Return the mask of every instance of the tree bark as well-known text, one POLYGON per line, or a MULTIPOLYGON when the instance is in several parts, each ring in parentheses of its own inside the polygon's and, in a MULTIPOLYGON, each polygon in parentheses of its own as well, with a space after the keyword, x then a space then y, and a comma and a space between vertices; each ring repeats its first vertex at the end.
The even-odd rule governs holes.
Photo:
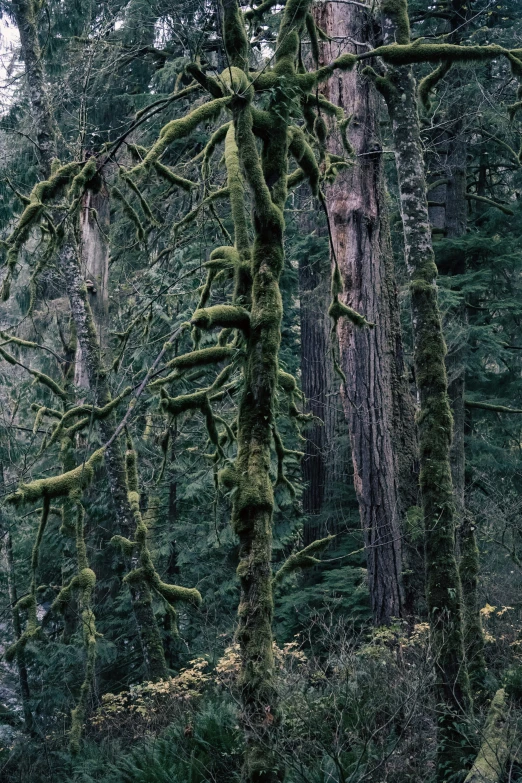
MULTIPOLYGON (((87 189, 82 199, 80 218, 81 271, 87 285, 90 304, 96 326, 103 355, 102 360, 106 365, 108 345, 107 323, 109 302, 108 297, 108 268, 109 254, 108 235, 110 228, 110 208, 108 192, 102 181, 97 191, 91 188, 87 189)), ((89 379, 80 343, 78 343, 75 368, 75 385, 82 388, 89 388, 89 379)))
MULTIPOLYGON (((304 547, 329 533, 338 533, 339 524, 336 503, 346 479, 349 459, 344 437, 347 425, 343 409, 339 386, 339 378, 335 373, 331 357, 331 323, 328 311, 331 302, 330 283, 331 268, 328 251, 324 256, 311 261, 302 254, 299 258, 299 279, 301 350, 301 381, 306 411, 313 414, 319 421, 310 423, 303 432, 305 438, 304 455, 302 462, 303 490, 303 510, 306 516, 303 532, 304 547)), ((327 233, 316 228, 315 214, 302 198, 301 205, 304 215, 298 220, 301 233, 311 235, 313 231, 327 233)))
MULTIPOLYGON (((416 504, 416 452, 413 405, 406 382, 400 332, 398 303, 385 202, 382 159, 378 130, 378 101, 375 89, 368 79, 354 71, 331 78, 325 91, 325 96, 352 117, 348 136, 356 154, 355 164, 340 175, 326 193, 333 243, 344 286, 344 302, 375 323, 375 329, 358 329, 345 320, 339 326, 341 365, 347 380, 343 387, 343 402, 350 433, 355 484, 367 554, 369 586, 374 622, 379 625, 406 614, 406 603, 403 587, 402 517, 409 507, 416 504)), ((326 3, 320 6, 317 15, 319 25, 330 37, 372 43, 373 36, 371 18, 367 11, 357 6, 326 3)), ((321 45, 322 60, 329 62, 339 54, 335 41, 321 45)), ((354 52, 365 47, 348 44, 354 52)))
MULTIPOLYGON (((441 713, 439 720, 437 779, 443 782, 462 769, 462 738, 456 716, 463 714, 469 703, 469 684, 464 659, 461 592, 455 552, 455 509, 450 460, 452 437, 452 421, 445 364, 446 349, 438 305, 436 281, 437 273, 432 244, 415 80, 410 66, 389 67, 385 77, 375 75, 377 84, 386 100, 391 120, 399 187, 406 260, 409 271, 414 334, 414 363, 420 406, 418 421, 420 448, 420 484, 425 527, 427 582, 427 600, 437 680, 436 684, 441 713)), ((407 2, 385 0, 381 3, 384 39, 389 42, 409 44, 409 25, 407 21, 407 2)))

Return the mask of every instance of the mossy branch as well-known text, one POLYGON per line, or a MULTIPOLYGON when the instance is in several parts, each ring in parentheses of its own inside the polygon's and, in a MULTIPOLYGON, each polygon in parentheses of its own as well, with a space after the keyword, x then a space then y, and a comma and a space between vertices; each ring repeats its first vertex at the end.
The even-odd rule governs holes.
POLYGON ((303 549, 291 555, 273 577, 273 586, 280 584, 285 577, 298 570, 312 567, 321 563, 321 560, 315 557, 315 555, 322 552, 335 537, 331 535, 315 541, 303 549))
POLYGON ((418 92, 419 100, 428 112, 431 108, 431 104, 430 95, 438 83, 441 81, 451 68, 452 60, 444 61, 435 69, 420 81, 418 87, 418 92))
POLYGON ((174 358, 167 363, 163 369, 173 369, 174 372, 163 378, 159 378, 148 385, 148 389, 155 389, 179 377, 182 372, 186 370, 219 363, 231 357, 237 349, 231 346, 214 346, 183 354, 174 358))
POLYGON ((507 727, 508 705, 504 689, 498 689, 493 698, 488 713, 479 752, 470 771, 465 779, 465 783, 500 783, 508 759, 509 751, 507 739, 507 727))
POLYGON ((201 329, 208 330, 216 327, 229 328, 235 328, 244 331, 248 331, 250 324, 250 315, 247 310, 240 306, 226 305, 216 305, 211 307, 200 309, 195 311, 191 319, 191 324, 201 329))
POLYGON ((227 96, 210 101, 195 109, 183 118, 172 120, 163 127, 157 140, 145 157, 143 161, 134 167, 128 172, 131 176, 135 176, 142 172, 158 160, 167 148, 175 141, 189 135, 202 122, 213 120, 229 102, 231 98, 227 96))
POLYGON ((466 199, 471 200, 491 206, 501 211, 505 214, 512 216, 514 215, 514 211, 510 208, 496 201, 486 197, 470 193, 466 193, 466 199))
POLYGON ((465 402, 465 407, 479 409, 495 412, 505 413, 520 414, 522 413, 522 409, 517 409, 500 405, 478 401, 472 400, 466 397, 465 402))
POLYGON ((21 367, 34 377, 37 381, 51 390, 56 395, 62 399, 65 400, 67 396, 65 391, 51 378, 47 375, 36 370, 34 370, 22 363, 2 348, 0 346, 0 356, 11 365, 16 365, 21 367))
POLYGON ((7 502, 16 505, 24 503, 35 502, 43 498, 51 499, 61 497, 65 497, 88 487, 94 476, 94 471, 103 459, 104 449, 102 448, 94 452, 88 460, 72 470, 59 475, 43 479, 39 479, 28 484, 21 484, 17 491, 6 498, 7 502))

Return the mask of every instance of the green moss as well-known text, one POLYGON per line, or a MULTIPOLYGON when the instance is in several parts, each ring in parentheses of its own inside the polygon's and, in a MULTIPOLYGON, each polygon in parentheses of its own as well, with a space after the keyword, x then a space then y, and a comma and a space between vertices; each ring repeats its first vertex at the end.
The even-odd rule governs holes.
POLYGON ((16 504, 34 502, 43 498, 48 499, 68 496, 77 491, 84 490, 91 482, 94 476, 94 468, 102 461, 104 454, 103 448, 93 453, 90 458, 75 469, 59 475, 34 481, 28 484, 21 484, 19 489, 6 499, 11 503, 16 504))
POLYGON ((319 167, 312 149, 308 143, 302 130, 298 127, 292 126, 289 131, 290 142, 289 146, 289 150, 304 173, 309 183, 314 196, 318 196, 319 178, 320 174, 319 167))
POLYGON ((321 563, 321 560, 314 556, 322 552, 335 537, 331 535, 315 541, 303 549, 291 555, 276 573, 273 578, 274 585, 278 584, 288 575, 298 570, 309 568, 321 563))
POLYGON ((356 311, 340 302, 336 296, 329 309, 329 314, 334 322, 334 330, 341 317, 347 317, 355 326, 362 327, 368 327, 373 328, 374 324, 367 321, 365 317, 356 312, 356 311))
POLYGON ((420 81, 418 87, 418 92, 419 100, 427 111, 429 111, 431 107, 430 93, 447 73, 451 67, 452 63, 450 60, 442 62, 439 66, 420 81))
POLYGON ((227 180, 234 231, 235 246, 241 259, 248 258, 250 254, 250 241, 248 231, 248 224, 245 200, 245 188, 241 174, 238 149, 235 137, 235 129, 232 123, 227 132, 225 140, 225 161, 227 172, 227 180))
POLYGON ((111 195, 121 202, 123 210, 126 215, 136 227, 136 237, 138 242, 143 242, 145 239, 145 231, 138 214, 134 208, 123 194, 117 187, 113 186, 111 190, 111 195))
POLYGON ((507 721, 508 713, 508 706, 504 689, 498 689, 491 703, 482 736, 482 740, 480 748, 471 770, 465 779, 465 783, 500 783, 509 754, 507 721))
POLYGON ((215 327, 234 328, 244 330, 248 330, 250 323, 250 315, 247 310, 239 306, 223 305, 216 305, 209 308, 196 310, 191 319, 191 324, 199 328, 207 330, 215 327))
POLYGON ((407 0, 381 0, 381 12, 392 19, 395 28, 395 32, 397 43, 402 44, 408 44, 410 40, 410 26, 408 12, 408 5, 407 0))
POLYGON ((143 161, 128 172, 130 176, 135 176, 157 161, 163 153, 174 141, 187 136, 201 123, 215 119, 221 111, 230 101, 230 96, 213 100, 198 107, 183 118, 172 120, 162 128, 159 139, 155 143, 147 154, 143 161))

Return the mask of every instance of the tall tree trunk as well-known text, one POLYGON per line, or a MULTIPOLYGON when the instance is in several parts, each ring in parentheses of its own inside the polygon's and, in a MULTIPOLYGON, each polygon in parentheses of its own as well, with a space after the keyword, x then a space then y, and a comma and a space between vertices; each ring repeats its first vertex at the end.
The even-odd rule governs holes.
MULTIPOLYGON (((33 3, 17 0, 13 4, 13 10, 20 35, 22 55, 24 61, 33 121, 36 129, 40 166, 43 176, 49 177, 51 170, 52 161, 56 154, 56 142, 55 125, 51 108, 47 95, 33 3)), ((110 393, 106 371, 102 363, 101 348, 85 284, 72 240, 66 237, 60 251, 60 268, 65 279, 67 292, 90 387, 94 390, 95 405, 102 407, 110 401, 110 393)), ((168 675, 163 648, 148 586, 131 586, 132 603, 149 678, 154 679, 164 678, 168 675)), ((130 539, 134 531, 134 519, 128 498, 124 459, 117 441, 106 450, 105 463, 120 532, 130 539)), ((109 441, 114 430, 113 416, 99 422, 103 441, 109 441)))
MULTIPOLYGON (((464 659, 461 595, 460 583, 455 554, 455 509, 450 460, 452 437, 452 422, 445 364, 446 349, 437 297, 437 273, 432 244, 415 80, 410 66, 389 67, 386 76, 376 79, 386 100, 391 119, 399 187, 406 259, 409 272, 414 334, 414 359, 416 380, 420 401, 419 429, 420 451, 420 483, 426 538, 427 600, 437 679, 437 694, 440 705, 437 775, 438 781, 445 781, 462 769, 462 739, 457 716, 462 714, 469 704, 469 684, 464 659)), ((388 42, 410 43, 406 0, 385 0, 381 3, 384 39, 388 42)))
MULTIPOLYGON (((88 188, 83 196, 80 217, 81 272, 86 282, 90 304, 97 330, 101 349, 105 355, 101 361, 107 362, 108 337, 107 324, 109 302, 108 297, 108 270, 109 252, 108 235, 110 228, 110 212, 109 195, 102 181, 98 190, 88 188)), ((89 381, 87 369, 80 344, 78 343, 75 370, 75 386, 89 388, 89 381)))
MULTIPOLYGON (((334 505, 346 478, 347 458, 343 435, 346 427, 346 422, 339 390, 339 379, 335 372, 331 358, 331 323, 328 311, 331 301, 330 282, 331 268, 328 253, 317 258, 315 252, 313 261, 301 253, 299 259, 299 280, 301 347, 301 380, 306 410, 318 419, 307 426, 303 433, 305 440, 302 474, 304 483, 303 498, 303 508, 306 518, 303 534, 303 542, 305 546, 329 533, 337 532, 338 520, 334 505)), ((315 215, 302 197, 301 203, 302 215, 299 220, 300 233, 311 235, 313 231, 319 232, 315 215)))
MULTIPOLYGON (((355 483, 367 554, 369 587, 374 620, 379 626, 405 614, 406 606, 402 580, 403 564, 401 518, 409 507, 416 504, 416 452, 413 407, 405 376, 400 333, 398 304, 385 203, 382 160, 378 129, 378 98, 371 81, 354 71, 331 78, 325 90, 326 97, 352 117, 349 138, 357 157, 354 165, 340 175, 326 193, 333 243, 344 286, 345 302, 376 324, 373 330, 358 330, 346 320, 341 323, 339 329, 341 363, 346 379, 343 389, 343 401, 350 432, 355 483)), ((322 4, 317 13, 318 24, 333 40, 321 46, 323 62, 330 62, 339 52, 335 40, 373 42, 372 24, 369 12, 356 5, 342 5, 334 2, 322 4)), ((354 51, 366 48, 348 44, 354 51)))

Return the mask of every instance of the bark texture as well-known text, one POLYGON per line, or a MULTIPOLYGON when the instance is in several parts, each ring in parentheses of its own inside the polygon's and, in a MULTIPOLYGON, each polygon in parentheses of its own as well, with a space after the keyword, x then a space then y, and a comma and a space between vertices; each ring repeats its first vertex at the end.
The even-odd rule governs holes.
MULTIPOLYGON (((328 311, 331 301, 330 283, 331 269, 328 253, 324 257, 311 260, 303 255, 299 259, 299 280, 301 347, 301 383, 307 412, 312 413, 319 421, 310 423, 304 431, 305 443, 302 470, 304 484, 303 499, 303 510, 307 517, 303 531, 303 542, 305 546, 329 532, 337 532, 339 514, 334 504, 347 478, 348 459, 345 434, 347 426, 340 393, 339 379, 335 372, 331 358, 331 323, 328 311)), ((311 219, 313 215, 302 203, 305 215, 299 222, 302 233, 316 231, 316 221, 311 219)))
MULTIPOLYGON (((373 615, 376 624, 385 624, 405 614, 406 606, 403 585, 403 554, 401 520, 408 508, 416 503, 416 450, 413 408, 406 382, 400 330, 398 304, 385 203, 382 158, 378 130, 378 96, 369 79, 355 71, 334 76, 325 89, 326 97, 352 117, 348 136, 356 156, 354 165, 342 173, 326 193, 333 242, 344 287, 344 302, 376 325, 373 329, 357 329, 345 319, 339 323, 340 362, 347 381, 343 386, 343 401, 350 432, 355 485, 367 552, 368 576, 373 615)), ((370 14, 359 6, 324 3, 317 12, 319 26, 330 36, 345 41, 373 41, 373 28, 370 14)), ((338 45, 334 41, 320 45, 323 62, 329 62, 339 55, 338 45)), ((348 47, 356 53, 366 49, 351 43, 348 47)), ((338 144, 333 152, 341 152, 338 144)))
MULTIPOLYGON (((81 272, 87 284, 91 309, 97 329, 102 354, 102 362, 107 363, 108 337, 106 327, 108 315, 108 270, 109 254, 108 235, 110 228, 110 206, 108 192, 101 180, 98 189, 89 188, 83 196, 80 215, 81 272)), ((83 358, 81 345, 78 343, 75 371, 75 386, 89 388, 89 381, 86 364, 83 358)))
MULTIPOLYGON (((415 80, 409 66, 389 67, 386 77, 377 77, 376 81, 387 103, 391 119, 399 186, 406 260, 409 271, 414 334, 414 363, 420 406, 418 421, 420 450, 420 485, 425 528, 427 580, 427 600, 437 679, 437 694, 441 710, 439 722, 437 778, 444 782, 462 768, 462 739, 457 716, 465 711, 469 702, 469 683, 464 662, 461 592, 455 552, 455 509, 450 460, 452 437, 452 421, 445 364, 446 349, 437 297, 437 273, 432 244, 415 80)), ((406 2, 387 0, 381 3, 385 40, 405 44, 409 43, 409 27, 406 2)))

